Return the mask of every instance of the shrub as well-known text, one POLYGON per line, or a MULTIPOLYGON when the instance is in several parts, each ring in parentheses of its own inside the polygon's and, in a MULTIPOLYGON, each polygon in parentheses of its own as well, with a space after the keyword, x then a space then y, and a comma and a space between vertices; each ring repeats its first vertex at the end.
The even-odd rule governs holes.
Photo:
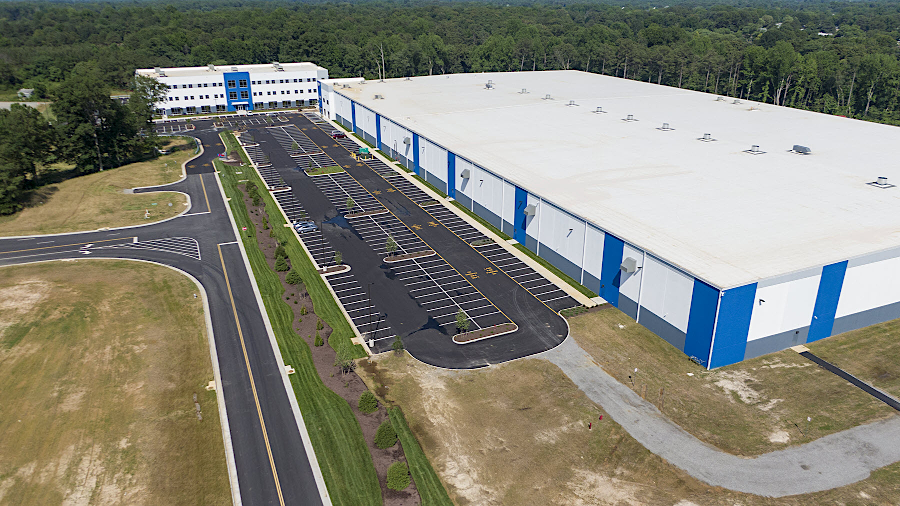
POLYGON ((374 442, 377 447, 381 449, 386 449, 395 445, 397 441, 398 437, 394 429, 390 420, 388 419, 383 422, 378 428, 374 437, 374 442))
POLYGON ((405 462, 395 462, 388 468, 387 475, 387 486, 391 489, 401 491, 407 488, 411 482, 408 467, 405 462))
POLYGON ((279 272, 281 272, 288 271, 290 268, 286 261, 284 257, 278 257, 275 263, 275 270, 279 272))
POLYGON ((308 314, 308 310, 306 306, 305 305, 301 307, 300 314, 302 315, 306 315, 308 314))
POLYGON ((285 250, 284 246, 279 244, 276 248, 275 251, 275 257, 287 257, 286 248, 285 250))
POLYGON ((321 319, 317 320, 316 328, 317 330, 321 330, 324 328, 323 325, 322 321, 320 320, 321 319))
POLYGON ((302 280, 300 275, 297 271, 292 269, 288 273, 286 276, 286 282, 293 285, 299 284, 302 280))
POLYGON ((401 352, 404 348, 404 346, 399 336, 396 336, 392 344, 392 349, 396 352, 401 352))
POLYGON ((378 403, 377 399, 374 394, 370 391, 366 390, 361 395, 359 399, 358 406, 360 410, 364 413, 372 413, 378 410, 378 403))
POLYGON ((314 346, 319 347, 324 345, 324 342, 318 331, 316 331, 316 335, 314 343, 314 346))

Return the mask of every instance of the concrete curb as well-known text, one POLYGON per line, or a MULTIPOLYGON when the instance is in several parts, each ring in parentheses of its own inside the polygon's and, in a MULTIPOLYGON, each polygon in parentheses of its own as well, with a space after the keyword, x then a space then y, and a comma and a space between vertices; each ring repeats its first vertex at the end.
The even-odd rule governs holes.
POLYGON ((210 313, 207 291, 200 281, 188 273, 173 266, 168 265, 148 260, 125 258, 97 258, 81 258, 44 260, 15 264, 15 266, 53 262, 78 261, 84 260, 91 261, 101 260, 106 261, 129 261, 146 263, 168 268, 189 278, 197 287, 202 296, 209 348, 216 387, 216 396, 225 452, 233 505, 242 506, 233 447, 222 386, 222 382, 210 313))
POLYGON ((290 404, 296 421, 323 504, 328 506, 332 504, 316 455, 295 394, 286 371, 285 364, 279 348, 252 269, 244 247, 242 237, 238 229, 220 179, 217 173, 216 180, 229 217, 237 244, 241 252, 242 257, 251 282, 256 300, 266 328, 269 339, 290 404))

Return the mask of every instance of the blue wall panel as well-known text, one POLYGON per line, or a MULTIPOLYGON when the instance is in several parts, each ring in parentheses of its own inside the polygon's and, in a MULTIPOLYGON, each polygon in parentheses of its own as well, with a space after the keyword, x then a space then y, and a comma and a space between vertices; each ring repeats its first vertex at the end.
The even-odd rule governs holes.
POLYGON ((234 104, 244 104, 246 110, 253 110, 252 91, 250 85, 249 76, 249 72, 227 72, 223 74, 226 90, 227 110, 232 112, 236 110, 234 104), (240 96, 240 91, 246 91, 249 98, 242 99, 240 96), (238 98, 233 100, 230 97, 230 92, 234 92, 238 93, 238 98), (228 87, 228 81, 234 81, 236 86, 232 87, 228 87), (241 80, 246 81, 247 86, 241 87, 239 86, 241 80))
POLYGON ((447 186, 448 184, 448 189, 447 193, 449 197, 456 198, 455 178, 456 174, 456 169, 455 165, 456 159, 456 155, 448 150, 448 163, 447 167, 448 177, 447 186))
POLYGON ((720 299, 719 312, 712 355, 709 366, 714 368, 742 361, 745 355, 749 328, 757 287, 757 283, 753 283, 725 291, 720 299))
POLYGON ((610 234, 606 233, 604 239, 603 257, 601 266, 600 287, 599 295, 605 300, 618 308, 619 302, 619 288, 621 280, 621 265, 623 257, 624 247, 624 242, 610 234))
POLYGON ((695 278, 694 280, 686 337, 683 351, 686 355, 695 357, 701 360, 702 365, 706 365, 711 347, 719 296, 719 290, 695 278))
POLYGON ((352 132, 356 133, 357 132, 356 111, 356 103, 353 101, 351 101, 352 127, 352 132))
POLYGON ((375 145, 377 149, 381 150, 381 118, 379 114, 376 114, 375 117, 376 141, 375 145))
POLYGON ((526 233, 527 217, 524 213, 524 210, 527 204, 527 192, 523 189, 515 185, 514 203, 515 204, 513 220, 514 224, 514 231, 513 238, 520 243, 526 244, 526 233))
POLYGON ((811 342, 828 337, 832 334, 838 302, 840 297, 843 282, 846 272, 848 261, 828 265, 823 268, 807 340, 807 342, 811 342))
POLYGON ((413 138, 412 142, 413 146, 413 169, 415 174, 420 175, 420 165, 419 142, 420 142, 418 134, 413 133, 413 138))

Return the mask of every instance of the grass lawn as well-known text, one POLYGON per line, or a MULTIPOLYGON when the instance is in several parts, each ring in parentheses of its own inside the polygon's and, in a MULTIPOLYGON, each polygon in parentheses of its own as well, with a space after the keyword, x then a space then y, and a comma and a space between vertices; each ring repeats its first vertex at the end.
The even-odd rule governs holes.
POLYGON ((314 168, 306 169, 306 174, 310 176, 314 176, 344 172, 344 169, 338 165, 333 166, 319 167, 314 168))
POLYGON ((187 200, 183 194, 169 192, 146 194, 123 194, 122 190, 136 187, 160 185, 176 181, 181 178, 183 162, 194 156, 194 150, 187 147, 172 154, 153 159, 66 180, 60 183, 44 186, 36 191, 29 206, 14 215, 0 217, 0 236, 30 235, 74 232, 107 227, 131 226, 166 219, 184 211, 187 200), (144 217, 147 210, 151 211, 149 219, 144 217))
POLYGON ((423 506, 448 505, 453 504, 430 462, 410 429, 400 406, 388 409, 393 428, 398 435, 405 456, 423 506))
POLYGON ((215 392, 203 389, 213 376, 201 299, 192 297, 198 288, 184 276, 161 266, 126 261, 82 260, 0 268, 0 504, 35 505, 58 504, 231 504, 231 496, 215 392), (193 394, 201 406, 202 421, 197 420, 193 394))
MULTIPOLYGON (((358 505, 381 504, 381 491, 373 464, 359 425, 347 402, 322 384, 314 367, 308 345, 292 330, 293 310, 283 299, 284 289, 275 273, 270 269, 256 243, 256 232, 238 192, 235 169, 215 161, 238 228, 247 227, 241 236, 284 362, 293 366, 297 372, 289 377, 296 396, 332 501, 337 505, 358 505)), ((315 313, 334 329, 329 341, 333 346, 341 339, 350 340, 352 331, 318 274, 296 240, 290 241, 290 230, 282 226, 284 219, 279 216, 268 192, 260 190, 269 210, 271 227, 288 251, 294 269, 298 270, 313 300, 315 313)), ((228 133, 221 135, 229 150, 238 148, 234 138, 228 133)), ((254 181, 260 188, 264 188, 256 173, 244 171, 241 177, 254 181)))
MULTIPOLYGON (((603 369, 624 384, 631 386, 630 375, 634 378, 634 389, 639 393, 646 389, 646 397, 683 428, 700 439, 727 452, 739 455, 756 455, 798 444, 871 421, 894 415, 894 410, 790 350, 780 352, 709 371, 689 361, 685 355, 616 309, 610 308, 569 318, 572 336, 603 369), (660 389, 665 392, 660 403, 660 389)), ((896 343, 896 335, 874 333, 867 346, 880 350, 886 347, 894 352, 892 372, 897 373, 900 350, 896 343)))
POLYGON ((598 423, 598 415, 605 413, 585 396, 555 365, 540 359, 527 359, 473 371, 450 371, 428 366, 406 355, 383 354, 377 357, 378 365, 368 380, 380 385, 387 399, 402 406, 410 427, 456 504, 501 504, 505 506, 564 505, 725 505, 893 504, 900 495, 900 463, 878 470, 868 480, 828 492, 774 499, 731 492, 707 486, 647 451, 608 416, 598 423))

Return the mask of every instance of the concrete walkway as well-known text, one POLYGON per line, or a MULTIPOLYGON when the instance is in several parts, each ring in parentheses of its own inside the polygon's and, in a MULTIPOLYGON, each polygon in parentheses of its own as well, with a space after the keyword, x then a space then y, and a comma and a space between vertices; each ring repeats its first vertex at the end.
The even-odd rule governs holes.
POLYGON ((893 416, 885 420, 860 426, 827 436, 803 445, 769 453, 753 458, 743 458, 726 453, 699 440, 671 421, 652 404, 642 399, 630 388, 620 383, 592 362, 592 358, 570 336, 558 348, 533 356, 554 362, 592 400, 597 403, 634 438, 650 451, 705 483, 737 491, 764 496, 777 497, 822 491, 850 484, 867 478, 871 471, 900 460, 900 416, 893 416))

